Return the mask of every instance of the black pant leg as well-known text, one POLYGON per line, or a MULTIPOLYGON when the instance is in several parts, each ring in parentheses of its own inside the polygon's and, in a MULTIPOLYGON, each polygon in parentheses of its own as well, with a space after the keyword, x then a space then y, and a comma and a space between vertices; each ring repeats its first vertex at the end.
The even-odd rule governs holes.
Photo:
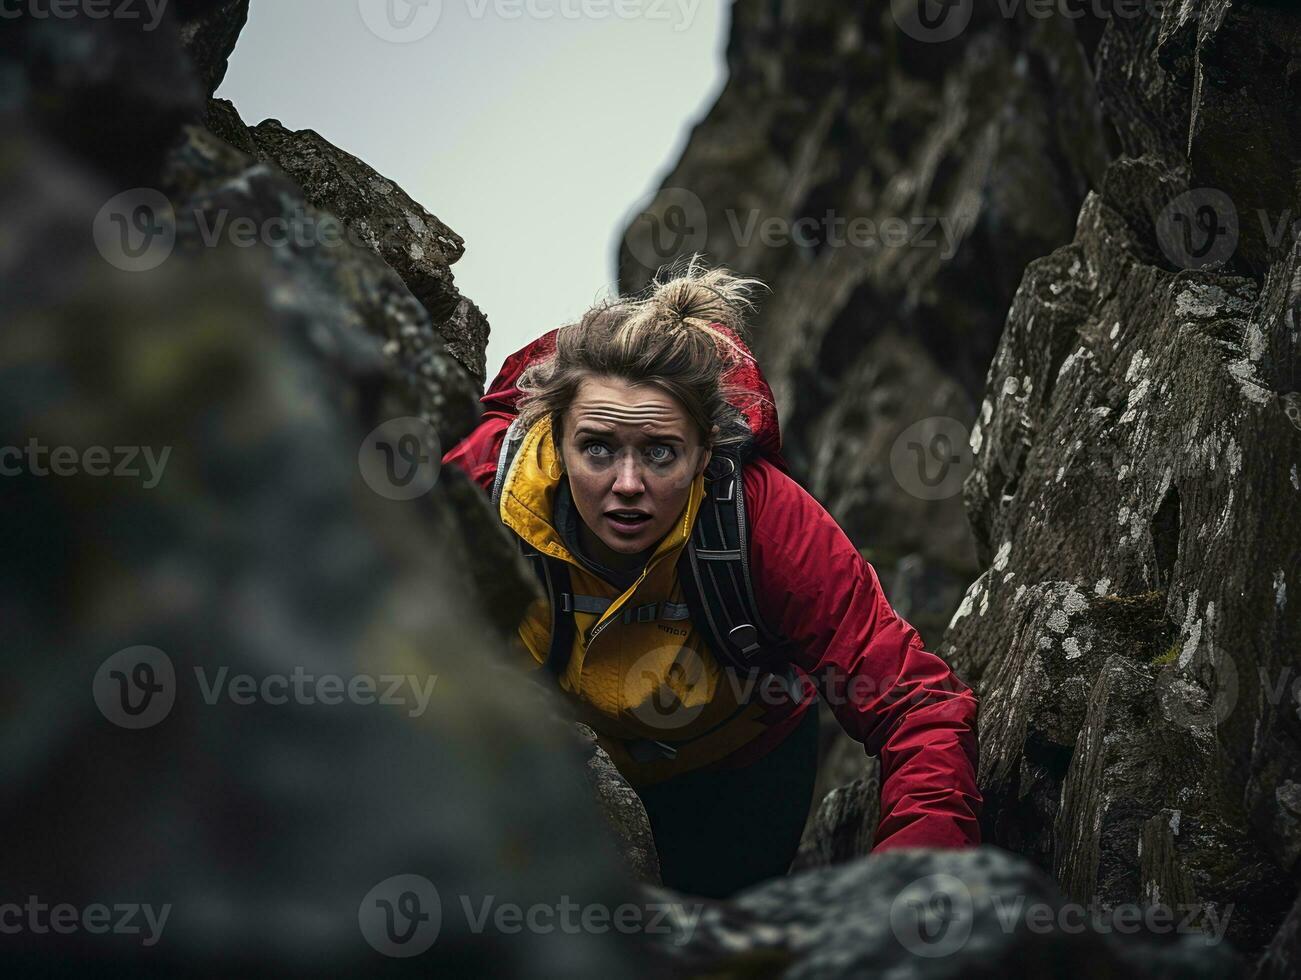
POLYGON ((686 893, 719 898, 727 897, 742 888, 785 873, 797 850, 810 807, 818 760, 818 723, 816 710, 808 710, 804 719, 782 743, 754 764, 738 769, 688 773, 641 790, 658 851, 663 880, 667 886, 686 893))

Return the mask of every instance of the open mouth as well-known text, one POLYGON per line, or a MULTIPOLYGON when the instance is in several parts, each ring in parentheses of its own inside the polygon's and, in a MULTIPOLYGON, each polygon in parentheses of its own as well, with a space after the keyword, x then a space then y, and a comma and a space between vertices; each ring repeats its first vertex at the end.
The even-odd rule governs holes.
POLYGON ((627 534, 638 533, 650 520, 650 515, 636 510, 613 510, 605 512, 604 516, 607 520, 617 531, 627 534))

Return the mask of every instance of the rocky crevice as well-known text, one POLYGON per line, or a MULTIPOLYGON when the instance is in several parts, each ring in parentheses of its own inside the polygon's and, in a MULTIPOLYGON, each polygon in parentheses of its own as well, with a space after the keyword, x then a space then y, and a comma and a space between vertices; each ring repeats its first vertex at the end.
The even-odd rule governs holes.
MULTIPOLYGON (((738 3, 728 53, 732 79, 667 183, 696 193, 706 211, 710 257, 774 285, 758 331, 798 469, 879 565, 889 593, 980 695, 984 848, 869 855, 879 776, 855 744, 829 741, 822 799, 792 874, 715 903, 660 889, 645 811, 588 738, 557 721, 547 692, 520 679, 513 626, 536 593, 480 491, 453 471, 409 507, 371 492, 357 472, 366 432, 397 414, 423 418, 447 445, 474 424, 487 325, 450 276, 465 243, 392 183, 313 132, 243 124, 234 106, 210 99, 247 14, 247 3, 180 4, 167 29, 148 35, 109 21, 16 22, 0 38, 8 152, 0 163, 0 197, 24 248, 0 251, 0 443, 170 445, 174 459, 157 488, 24 476, 0 481, 5 513, 24 515, 0 561, 15 742, 3 754, 14 796, 0 820, 15 849, 0 886, 85 902, 127 893, 176 903, 162 959, 177 969, 371 972, 378 958, 358 929, 358 903, 381 878, 415 871, 445 893, 553 906, 562 894, 602 907, 668 902, 667 934, 477 932, 449 914, 432 954, 386 966, 506 975, 638 975, 1230 977, 1253 955, 1260 978, 1288 976, 1296 960, 1301 738, 1293 703, 1301 408, 1296 389, 1301 248, 1248 233, 1221 264, 1182 269, 1160 224, 1171 197, 1198 186, 1227 187, 1243 211, 1295 205, 1296 128, 1284 108, 1295 89, 1296 15, 1281 7, 1186 0, 1157 17, 1074 22, 1001 17, 981 3, 964 35, 942 46, 910 41, 882 10, 821 3, 738 3), (345 675, 363 669, 437 678, 438 709, 423 717, 359 706, 205 704, 190 687, 153 732, 114 728, 86 693, 106 655, 143 642, 167 651, 180 677, 217 665, 258 676, 294 664, 345 675), (955 251, 743 245, 730 229, 729 207, 795 219, 811 209, 956 221, 955 251), (950 414, 972 432, 964 506, 910 495, 885 461, 900 432, 924 414, 950 414), (133 185, 163 190, 175 216, 176 252, 148 273, 113 268, 88 233, 104 203, 133 185), (1016 909, 1098 901, 1191 906, 1201 933, 1124 936, 1109 928, 1033 930, 1016 909), (294 218, 343 230, 342 244, 236 249, 207 244, 216 218, 294 218)), ((13 948, 18 966, 134 964, 139 950, 120 942, 49 946, 28 935, 13 948)), ((632 229, 621 257, 625 288, 645 281, 643 230, 632 229)))

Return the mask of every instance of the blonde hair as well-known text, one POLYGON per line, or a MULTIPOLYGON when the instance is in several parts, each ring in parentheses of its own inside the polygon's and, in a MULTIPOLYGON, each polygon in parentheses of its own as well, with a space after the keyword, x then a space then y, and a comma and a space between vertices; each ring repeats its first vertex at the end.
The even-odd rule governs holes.
POLYGON ((742 341, 746 339, 745 317, 753 310, 750 292, 765 285, 760 280, 735 276, 725 268, 708 269, 697 253, 681 264, 663 269, 639 296, 606 301, 593 306, 579 321, 558 330, 554 354, 530 366, 519 378, 521 424, 526 428, 549 413, 558 447, 562 436, 562 421, 582 382, 586 377, 607 376, 655 386, 677 399, 700 432, 703 446, 713 449, 741 444, 751 435, 744 417, 730 401, 749 394, 726 384, 723 377, 734 363, 747 356, 745 349, 713 324, 720 324, 742 341))

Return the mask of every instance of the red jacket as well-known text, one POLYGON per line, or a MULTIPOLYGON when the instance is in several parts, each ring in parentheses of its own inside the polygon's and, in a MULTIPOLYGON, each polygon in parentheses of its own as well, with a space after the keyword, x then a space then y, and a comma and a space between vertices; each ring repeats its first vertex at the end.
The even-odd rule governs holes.
MULTIPOLYGON (((759 419, 746 411, 768 456, 748 462, 743 472, 750 526, 750 552, 756 599, 769 625, 800 648, 794 665, 806 674, 806 697, 759 736, 728 758, 727 766, 750 763, 778 744, 812 706, 814 689, 826 700, 843 728, 881 762, 880 814, 873 853, 900 847, 962 847, 980 844, 978 821, 982 800, 974 778, 978 762, 977 699, 939 657, 925 650, 917 631, 891 609, 874 571, 830 515, 783 470, 775 417, 759 419)), ((509 358, 481 401, 487 410, 476 430, 444 456, 490 492, 503 435, 513 417, 518 391, 514 384, 523 366, 554 344, 554 331, 509 358)))

